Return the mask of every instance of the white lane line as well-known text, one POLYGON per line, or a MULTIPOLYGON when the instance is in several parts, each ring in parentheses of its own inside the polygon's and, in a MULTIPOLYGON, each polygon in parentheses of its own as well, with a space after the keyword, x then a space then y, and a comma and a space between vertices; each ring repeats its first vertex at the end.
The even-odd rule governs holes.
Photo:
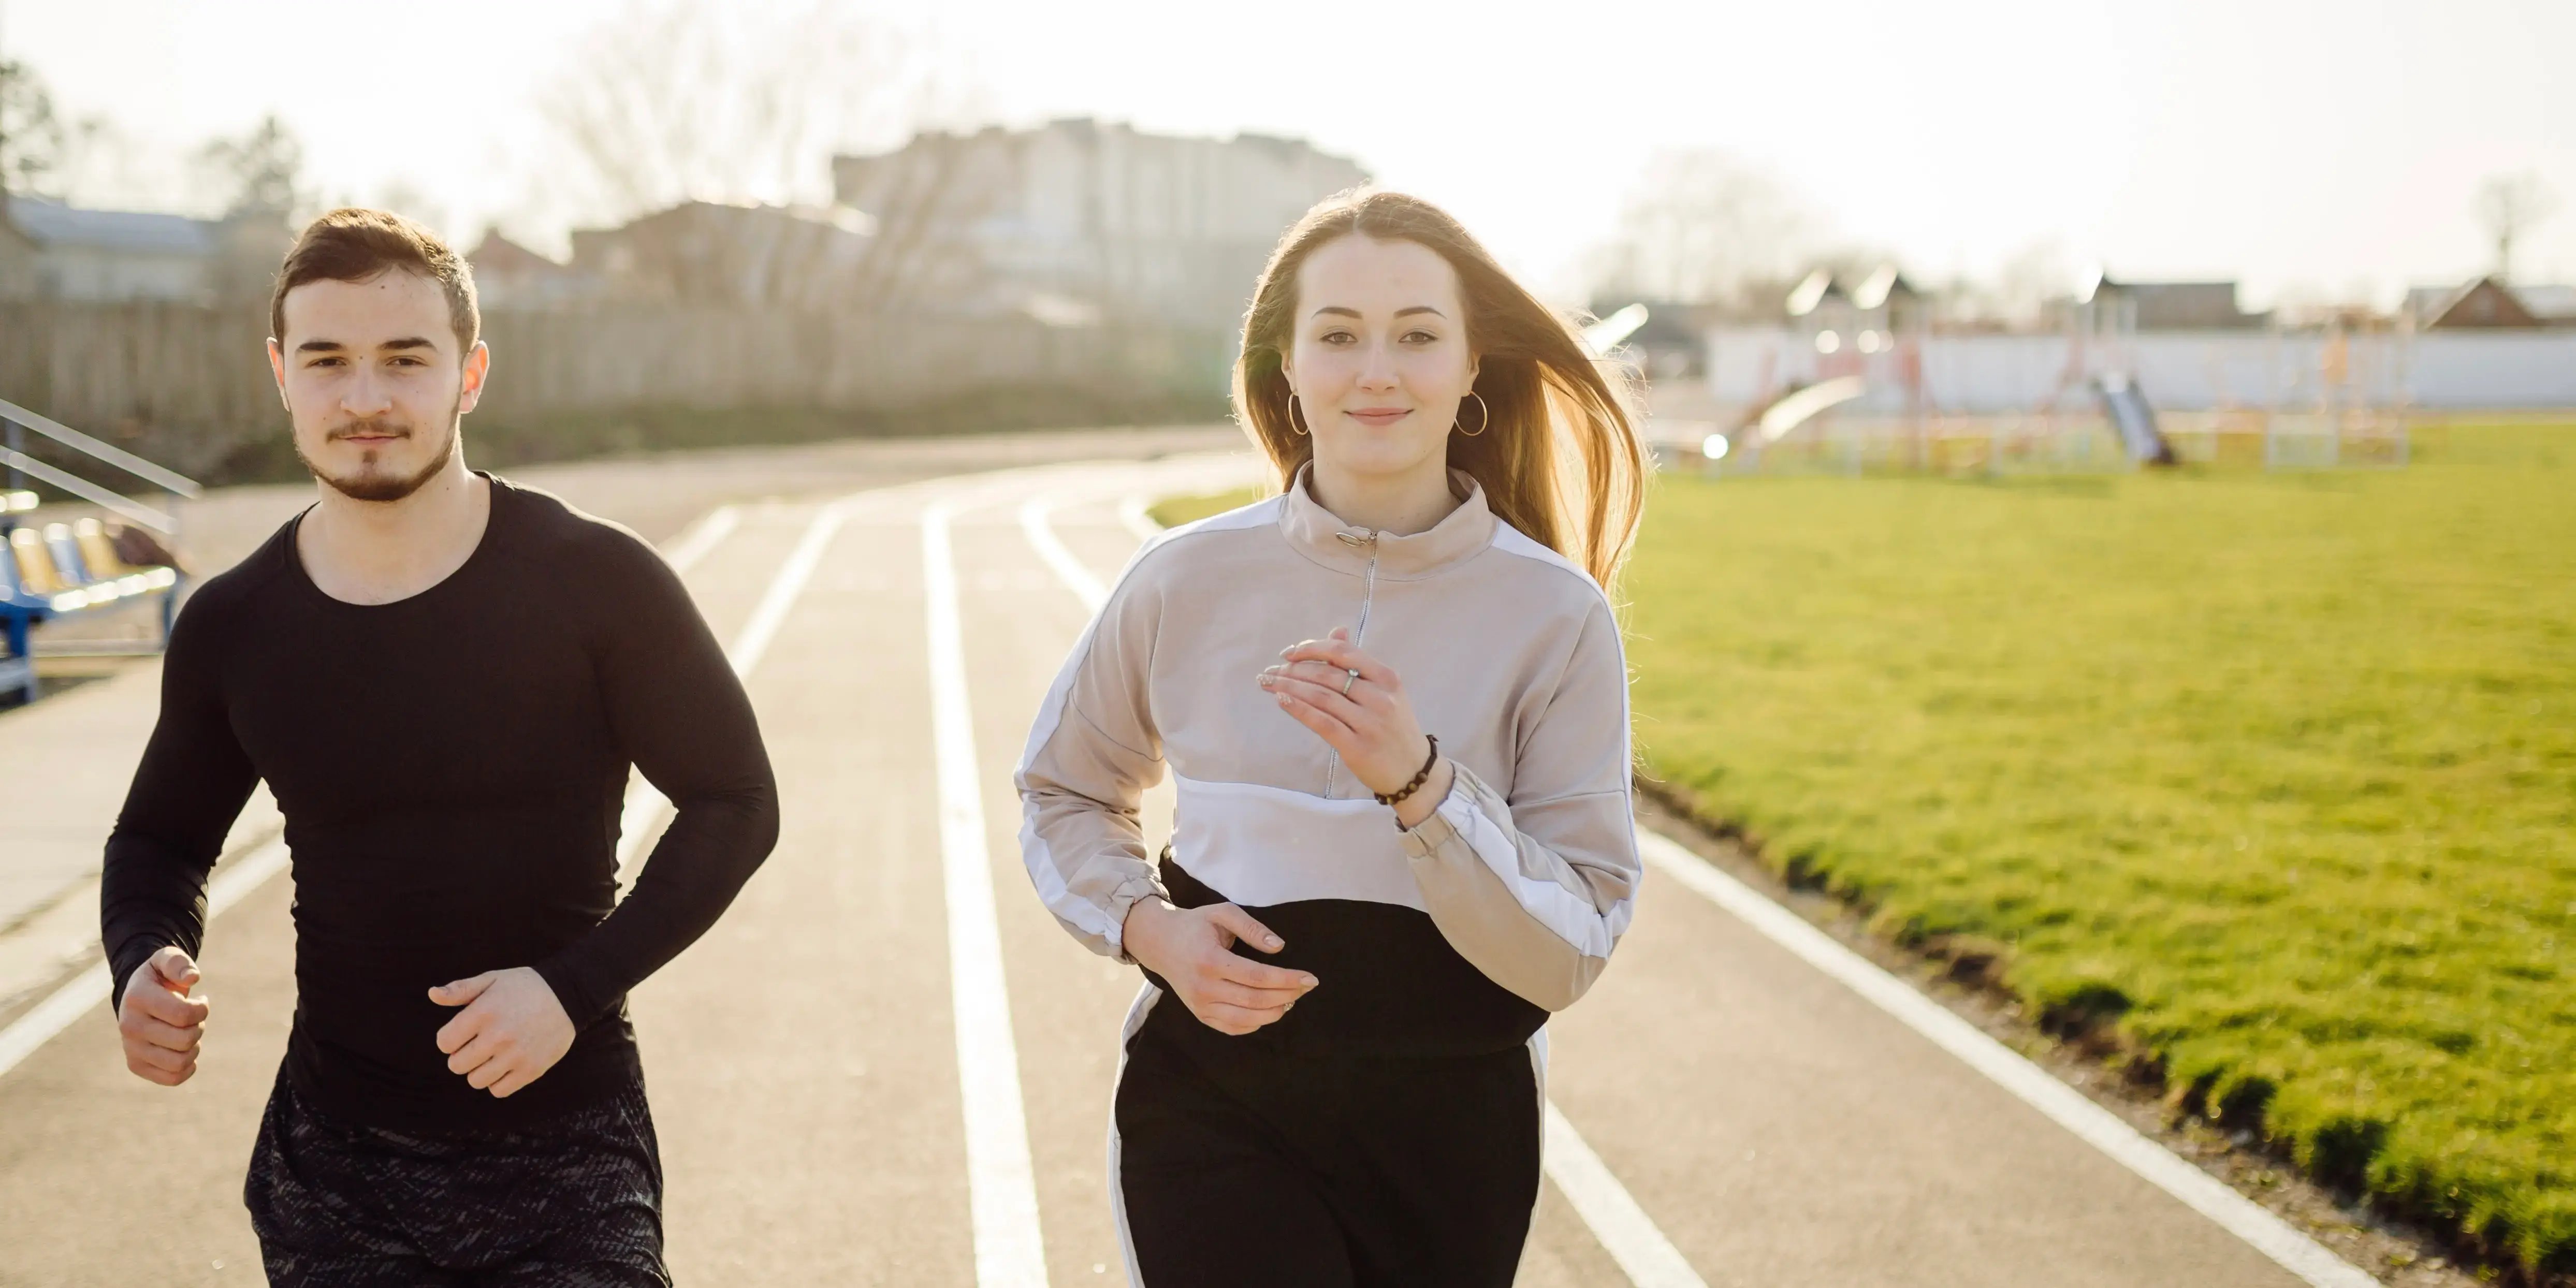
MULTIPOLYGON (((1638 1288, 1706 1288, 1702 1279, 1550 1099, 1545 1104, 1544 1170, 1591 1229, 1597 1241, 1638 1288)), ((1042 497, 1022 506, 1020 522, 1032 545, 1089 611, 1097 613, 1108 595, 1098 578, 1074 561, 1046 521, 1052 505, 1042 497)))
POLYGON ((688 528, 665 555, 666 561, 676 572, 686 573, 710 551, 732 533, 738 525, 740 516, 739 508, 728 503, 710 511, 688 528))
MULTIPOLYGON (((0 1076, 4 1076, 23 1060, 112 994, 109 968, 103 961, 89 965, 0 1032, 0 1076)), ((272 839, 215 872, 208 886, 206 920, 210 922, 287 866, 289 850, 282 839, 272 839)))
POLYGON ((1707 1288, 1700 1277, 1551 1101, 1545 1104, 1544 1166, 1547 1174, 1636 1288, 1707 1288))
POLYGON ((799 543, 780 568, 758 605, 728 650, 728 658, 738 676, 748 676, 761 660, 786 616, 810 580, 830 542, 846 519, 845 503, 837 502, 821 507, 799 543))
POLYGON ((1640 828, 1642 857, 1655 869, 1728 911, 1813 967, 1847 987, 2121 1165, 2209 1219, 2316 1288, 2374 1288, 2378 1281, 2230 1187, 2135 1130, 2120 1118, 1766 896, 1716 868, 1668 838, 1640 828))
MULTIPOLYGON (((824 552, 846 519, 845 502, 832 502, 821 507, 777 573, 726 654, 738 677, 747 677, 764 654, 786 616, 804 590, 824 552)), ((631 778, 621 815, 616 861, 622 875, 634 864, 642 844, 671 802, 638 773, 631 778)), ((675 570, 683 572, 735 526, 733 506, 716 510, 670 559, 675 570), (716 530, 717 537, 699 542, 708 530, 716 530)))
POLYGON ((109 970, 104 962, 94 962, 0 1031, 0 1075, 3 1075, 111 994, 109 970))
POLYGON ((1130 496, 1123 499, 1117 507, 1117 515, 1122 525, 1140 541, 1150 540, 1162 531, 1162 525, 1153 520, 1148 511, 1149 501, 1142 496, 1130 496))
POLYGON ((962 637, 957 578, 951 538, 952 502, 939 501, 926 508, 921 519, 932 704, 953 1011, 964 1119, 978 1288, 1043 1288, 1047 1281, 1032 1163, 1004 974, 962 637))
MULTIPOLYGON (((107 965, 97 963, 77 974, 0 1031, 0 1077, 4 1075, 112 993, 107 965)), ((763 617, 781 618, 812 572, 823 545, 840 522, 840 505, 827 506, 771 587, 753 619, 759 633, 746 628, 728 655, 738 673, 747 673, 765 649, 778 624, 763 617)), ((282 838, 271 840, 215 872, 208 886, 206 920, 207 924, 289 865, 289 850, 282 838)), ((739 516, 736 506, 722 506, 695 523, 665 557, 675 571, 686 572, 737 528, 739 516)), ((639 777, 631 783, 621 818, 622 833, 617 858, 623 869, 645 831, 669 802, 639 777)))
POLYGON ((1056 503, 1049 495, 1042 493, 1033 496, 1019 508, 1018 518, 1025 537, 1043 562, 1095 613, 1109 594, 1107 584, 1074 556, 1056 534, 1048 519, 1056 503))

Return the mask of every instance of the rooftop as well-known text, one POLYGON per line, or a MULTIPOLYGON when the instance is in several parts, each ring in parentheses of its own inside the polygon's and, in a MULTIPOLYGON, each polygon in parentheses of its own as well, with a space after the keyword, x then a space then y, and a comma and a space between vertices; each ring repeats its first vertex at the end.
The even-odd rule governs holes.
POLYGON ((39 197, 12 194, 6 201, 7 219, 31 240, 46 246, 81 246, 135 253, 211 255, 219 248, 213 223, 178 215, 150 212, 90 210, 39 197))

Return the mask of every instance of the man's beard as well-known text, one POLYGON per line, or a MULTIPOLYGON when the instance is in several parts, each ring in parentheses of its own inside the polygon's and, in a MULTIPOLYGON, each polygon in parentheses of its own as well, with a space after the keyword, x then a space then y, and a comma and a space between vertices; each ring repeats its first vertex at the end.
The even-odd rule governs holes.
MULTIPOLYGON (((456 409, 461 403, 461 397, 444 418, 447 435, 436 457, 409 476, 386 476, 369 472, 353 477, 334 477, 324 471, 296 445, 298 458, 318 481, 353 500, 369 502, 394 502, 406 499, 446 469, 459 452, 461 429, 456 409)), ((349 421, 332 429, 327 437, 334 440, 362 431, 382 433, 399 428, 379 416, 349 421)))

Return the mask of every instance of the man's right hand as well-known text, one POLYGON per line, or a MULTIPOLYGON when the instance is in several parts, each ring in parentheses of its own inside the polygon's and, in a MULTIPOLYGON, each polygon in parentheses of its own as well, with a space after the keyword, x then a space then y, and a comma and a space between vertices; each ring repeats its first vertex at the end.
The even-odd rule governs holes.
POLYGON ((137 1076, 165 1086, 178 1086, 193 1075, 209 1007, 205 1000, 188 996, 201 976, 189 954, 173 945, 157 950, 127 981, 119 1011, 119 1029, 128 1068, 137 1076))
POLYGON ((1124 923, 1123 940, 1128 955, 1166 981, 1192 1015, 1211 1028, 1230 1035, 1244 1035, 1281 1018, 1296 1001, 1319 984, 1313 975, 1255 962, 1231 950, 1238 940, 1264 952, 1277 952, 1285 942, 1240 907, 1230 903, 1184 910, 1154 896, 1132 903, 1124 923))

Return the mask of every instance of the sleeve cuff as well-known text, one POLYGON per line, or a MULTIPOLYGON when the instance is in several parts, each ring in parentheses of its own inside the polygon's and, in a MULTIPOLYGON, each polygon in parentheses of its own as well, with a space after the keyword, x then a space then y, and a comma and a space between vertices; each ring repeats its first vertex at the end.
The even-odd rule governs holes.
POLYGON ((1103 937, 1111 956, 1124 964, 1136 964, 1125 950, 1123 932, 1125 919, 1135 903, 1147 897, 1161 897, 1168 900, 1168 892, 1154 874, 1149 870, 1129 878, 1113 891, 1106 902, 1109 923, 1103 937))
POLYGON ((1452 840, 1459 839, 1456 823, 1448 814, 1466 788, 1463 769, 1454 770, 1448 793, 1422 822, 1411 828, 1398 828, 1400 844, 1410 859, 1426 859, 1452 840))
POLYGON ((137 938, 128 941, 107 956, 111 979, 111 1014, 121 1016, 122 997, 135 972, 163 946, 165 941, 137 938))
POLYGON ((592 997, 580 984, 576 972, 559 958, 539 963, 532 968, 553 992, 557 1001, 577 1030, 585 1028, 614 1004, 614 997, 605 1000, 592 997))

